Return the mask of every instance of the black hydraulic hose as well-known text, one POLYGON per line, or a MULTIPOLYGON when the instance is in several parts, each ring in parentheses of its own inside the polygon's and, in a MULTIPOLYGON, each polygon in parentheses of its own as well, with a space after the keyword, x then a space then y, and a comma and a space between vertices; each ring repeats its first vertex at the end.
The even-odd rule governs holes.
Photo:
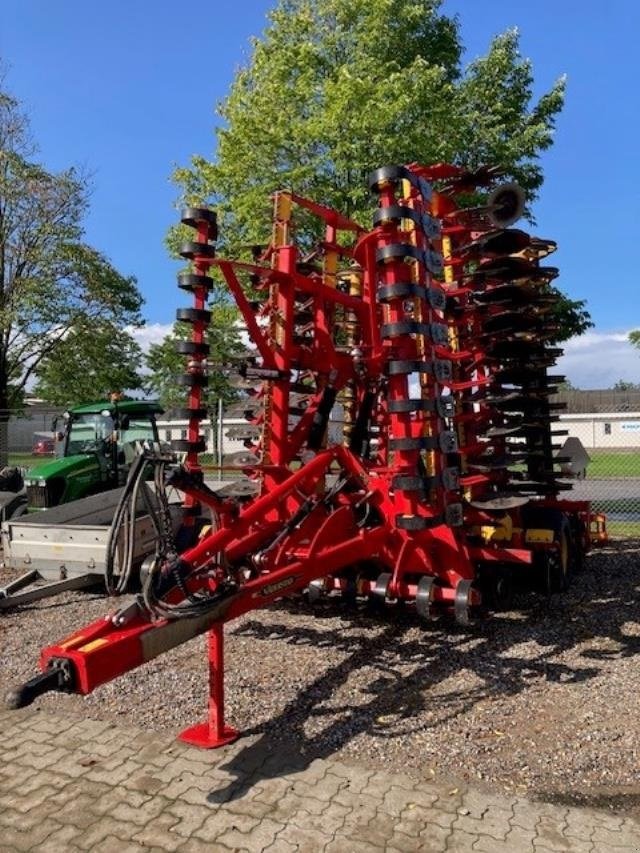
MULTIPOLYGON (((144 482, 148 460, 142 452, 136 456, 130 469, 129 474, 115 512, 107 540, 104 575, 106 589, 109 595, 119 595, 125 592, 128 586, 132 570, 135 541, 135 526, 138 495, 141 485, 145 498, 147 486, 144 482), (119 545, 122 557, 118 560, 119 545)), ((157 533, 159 528, 153 507, 145 500, 151 518, 157 533)))

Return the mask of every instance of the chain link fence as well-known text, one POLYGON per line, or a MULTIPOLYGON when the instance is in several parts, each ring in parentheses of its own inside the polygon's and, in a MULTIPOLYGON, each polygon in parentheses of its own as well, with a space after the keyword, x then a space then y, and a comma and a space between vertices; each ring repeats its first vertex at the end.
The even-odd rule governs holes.
POLYGON ((640 391, 608 391, 568 391, 556 396, 558 400, 566 403, 566 411, 561 417, 561 428, 567 430, 570 437, 579 439, 589 456, 585 477, 575 481, 574 497, 591 500, 595 511, 606 513, 609 533, 612 538, 629 537, 640 538, 640 391))
MULTIPOLYGON (((579 466, 573 492, 574 498, 591 500, 595 511, 607 514, 609 532, 612 537, 640 537, 640 391, 569 391, 558 395, 556 400, 566 402, 567 408, 561 417, 558 429, 567 430, 570 438, 579 440, 589 457, 583 476, 579 466)), ((26 470, 56 455, 52 426, 54 418, 61 413, 58 408, 33 406, 26 412, 8 412, 9 420, 4 422, 0 412, 0 459, 3 464, 26 470)), ((233 412, 223 412, 221 422, 217 412, 201 426, 208 447, 201 460, 203 465, 219 478, 234 478, 234 470, 220 471, 220 467, 232 465, 234 456, 247 450, 245 440, 236 436, 248 422, 233 412)), ((188 423, 163 417, 158 422, 160 441, 168 441, 186 437, 188 423)), ((567 438, 562 436, 557 443, 563 443, 567 438)))

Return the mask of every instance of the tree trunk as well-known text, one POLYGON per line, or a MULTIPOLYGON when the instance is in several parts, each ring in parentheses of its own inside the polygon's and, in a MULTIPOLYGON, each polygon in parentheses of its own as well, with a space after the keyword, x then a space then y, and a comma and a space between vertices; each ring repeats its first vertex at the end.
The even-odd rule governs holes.
POLYGON ((7 466, 9 453, 8 429, 9 421, 11 414, 9 406, 8 383, 8 379, 6 369, 6 362, 4 350, 0 354, 0 468, 7 466))
POLYGON ((10 413, 6 406, 0 406, 0 469, 8 465, 9 457, 8 426, 9 425, 10 413))

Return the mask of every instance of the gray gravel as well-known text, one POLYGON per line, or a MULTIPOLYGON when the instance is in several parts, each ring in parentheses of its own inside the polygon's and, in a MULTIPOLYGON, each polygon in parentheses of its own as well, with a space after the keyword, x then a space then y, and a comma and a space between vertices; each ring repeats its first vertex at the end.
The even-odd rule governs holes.
MULTIPOLYGON (((279 744, 298 745, 303 761, 330 756, 446 782, 467 781, 556 801, 586 803, 638 813, 640 801, 639 722, 640 672, 636 655, 640 648, 640 541, 625 541, 595 552, 569 593, 547 600, 533 594, 518 596, 513 609, 465 632, 443 619, 424 629, 409 610, 390 609, 381 620, 363 610, 348 611, 335 599, 314 612, 300 599, 267 610, 253 613, 227 626, 227 720, 244 731, 260 735, 276 750, 279 744)), ((205 640, 201 637, 86 697, 49 695, 38 701, 42 708, 174 732, 203 718, 206 705, 205 640)), ((111 605, 98 595, 76 592, 0 616, 0 690, 35 674, 39 649, 109 611, 111 605)))

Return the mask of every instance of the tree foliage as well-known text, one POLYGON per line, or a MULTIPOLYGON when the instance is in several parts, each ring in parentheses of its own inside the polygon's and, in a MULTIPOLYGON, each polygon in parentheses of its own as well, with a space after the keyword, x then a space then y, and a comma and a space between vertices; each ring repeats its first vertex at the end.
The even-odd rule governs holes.
POLYGON ((144 382, 139 371, 143 358, 142 351, 131 335, 107 321, 95 321, 90 324, 80 323, 50 352, 41 361, 37 371, 37 383, 33 393, 49 402, 69 407, 93 400, 107 398, 110 392, 141 389, 144 382))
MULTIPOLYGON (((269 195, 282 186, 336 207, 365 224, 371 222, 372 204, 365 177, 372 169, 388 163, 449 161, 472 168, 484 164, 498 164, 525 188, 529 202, 534 202, 543 180, 539 154, 552 144, 554 125, 564 99, 563 77, 538 99, 534 99, 532 63, 520 55, 517 29, 507 31, 493 40, 486 55, 463 67, 459 20, 440 13, 441 0, 278 0, 262 38, 254 40, 251 60, 237 73, 227 98, 217 108, 222 121, 217 131, 217 152, 214 161, 196 156, 189 167, 177 169, 174 176, 188 202, 212 201, 220 212, 224 250, 237 256, 245 246, 268 240, 269 195)), ((563 301, 561 316, 568 336, 581 333, 591 324, 583 302, 563 301)))
POLYGON ((262 39, 255 41, 251 62, 238 72, 228 97, 218 108, 224 123, 219 129, 216 162, 195 158, 190 169, 179 169, 175 175, 189 199, 213 198, 226 215, 225 232, 250 243, 264 236, 262 214, 267 196, 283 184, 368 221, 372 203, 365 183, 368 171, 388 162, 436 162, 444 159, 472 167, 484 163, 499 163, 534 197, 543 180, 538 158, 540 151, 550 146, 555 119, 563 103, 564 81, 560 80, 537 103, 532 104, 533 75, 530 62, 519 55, 517 30, 509 31, 494 40, 487 54, 463 70, 458 21, 440 14, 437 0, 280 0, 262 39))
MULTIPOLYGON (((87 176, 73 168, 57 173, 50 172, 34 160, 36 149, 29 132, 28 121, 18 102, 6 92, 0 78, 0 422, 7 417, 7 410, 20 405, 26 388, 39 374, 43 388, 51 388, 50 378, 54 369, 69 389, 82 378, 78 370, 87 371, 86 359, 81 359, 82 366, 65 359, 64 354, 77 353, 80 342, 90 343, 91 329, 119 328, 143 323, 140 313, 142 300, 134 278, 121 275, 103 254, 85 242, 82 223, 88 204, 89 183, 87 176)), ((98 371, 107 366, 113 352, 90 344, 88 351, 96 362, 92 367, 98 371)))
POLYGON ((640 330, 634 330, 629 333, 629 341, 634 347, 640 348, 640 330))
MULTIPOLYGON (((226 370, 228 365, 239 359, 245 348, 241 340, 240 331, 237 324, 238 314, 236 307, 221 300, 211 305, 212 319, 208 329, 206 339, 210 347, 209 366, 209 384, 203 391, 203 404, 214 413, 219 398, 225 403, 235 399, 235 393, 229 382, 226 370)), ((175 376, 185 371, 185 357, 175 352, 175 340, 184 340, 190 336, 190 328, 187 324, 178 322, 174 327, 173 332, 165 337, 159 344, 152 344, 145 360, 150 374, 147 380, 147 388, 158 397, 166 410, 185 406, 186 390, 175 383, 175 376)))
POLYGON ((619 379, 613 386, 612 390, 621 392, 638 391, 640 390, 640 383, 637 383, 630 381, 619 379))

